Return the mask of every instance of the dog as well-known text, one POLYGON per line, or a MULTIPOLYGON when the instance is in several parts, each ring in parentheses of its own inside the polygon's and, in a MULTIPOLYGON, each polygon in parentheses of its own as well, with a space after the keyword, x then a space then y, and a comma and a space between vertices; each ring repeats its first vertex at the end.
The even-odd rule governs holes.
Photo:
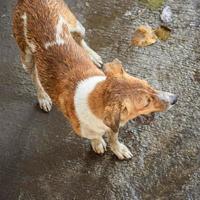
POLYGON ((41 109, 48 112, 52 109, 52 101, 70 122, 73 129, 79 136, 89 139, 93 150, 99 154, 103 154, 106 149, 106 144, 103 138, 105 133, 108 135, 110 147, 113 153, 120 159, 129 159, 133 156, 127 147, 118 141, 119 128, 123 126, 130 120, 142 115, 146 115, 157 112, 164 112, 177 102, 177 96, 173 94, 156 90, 148 84, 145 80, 141 80, 126 73, 121 62, 117 59, 105 64, 103 71, 96 66, 102 66, 102 59, 97 53, 88 46, 84 39, 85 33, 85 29, 69 9, 63 0, 19 0, 14 10, 13 19, 13 34, 19 47, 21 60, 23 67, 31 76, 37 90, 37 96, 41 109))

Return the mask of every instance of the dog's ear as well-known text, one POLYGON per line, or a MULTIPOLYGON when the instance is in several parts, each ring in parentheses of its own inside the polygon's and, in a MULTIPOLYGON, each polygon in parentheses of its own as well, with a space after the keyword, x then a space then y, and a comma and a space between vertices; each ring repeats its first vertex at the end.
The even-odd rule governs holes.
POLYGON ((110 77, 112 76, 116 77, 123 76, 124 72, 125 72, 123 68, 122 62, 116 58, 117 59, 115 59, 111 62, 110 63, 106 63, 104 67, 104 71, 106 75, 106 76, 110 77))
POLYGON ((121 107, 122 106, 118 104, 120 103, 113 103, 107 106, 106 107, 104 113, 104 117, 103 121, 105 125, 109 127, 114 133, 117 133, 119 129, 120 121, 121 107))

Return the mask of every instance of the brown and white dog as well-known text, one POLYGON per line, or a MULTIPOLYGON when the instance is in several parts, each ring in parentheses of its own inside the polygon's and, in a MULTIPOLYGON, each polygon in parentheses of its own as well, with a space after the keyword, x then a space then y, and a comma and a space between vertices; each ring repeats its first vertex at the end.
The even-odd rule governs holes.
POLYGON ((24 67, 30 74, 36 87, 38 100, 41 108, 47 112, 51 110, 52 102, 57 105, 70 122, 75 132, 80 136, 91 140, 91 144, 94 151, 99 154, 103 153, 106 149, 106 144, 103 138, 104 133, 108 133, 110 146, 115 155, 120 159, 130 158, 133 156, 126 146, 118 141, 118 129, 130 120, 142 115, 146 115, 155 112, 161 112, 165 111, 172 105, 176 103, 177 97, 171 93, 156 91, 145 81, 128 75, 124 70, 120 61, 116 59, 113 62, 105 64, 105 72, 95 66, 102 64, 101 57, 90 48, 84 40, 85 30, 66 5, 63 0, 19 0, 14 11, 13 22, 13 32, 20 49, 21 60, 24 67))

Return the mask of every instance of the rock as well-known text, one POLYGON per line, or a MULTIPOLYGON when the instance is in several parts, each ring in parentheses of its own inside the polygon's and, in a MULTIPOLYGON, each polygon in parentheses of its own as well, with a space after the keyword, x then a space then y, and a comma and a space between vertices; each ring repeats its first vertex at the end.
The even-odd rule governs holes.
POLYGON ((131 16, 132 15, 131 11, 126 11, 124 15, 125 16, 131 16))
POLYGON ((172 12, 170 7, 168 6, 166 6, 163 10, 160 16, 162 21, 165 23, 169 23, 172 22, 172 12))

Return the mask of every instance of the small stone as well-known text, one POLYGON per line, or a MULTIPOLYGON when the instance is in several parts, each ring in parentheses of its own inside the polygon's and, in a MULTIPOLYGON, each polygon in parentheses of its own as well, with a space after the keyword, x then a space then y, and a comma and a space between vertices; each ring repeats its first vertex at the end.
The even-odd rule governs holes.
POLYGON ((126 11, 124 15, 125 16, 131 16, 132 15, 131 11, 126 11))
POLYGON ((160 17, 161 17, 161 19, 164 23, 168 23, 172 22, 172 12, 170 7, 168 6, 166 6, 163 10, 160 17))
POLYGON ((85 3, 86 7, 89 7, 90 6, 88 2, 85 3))

